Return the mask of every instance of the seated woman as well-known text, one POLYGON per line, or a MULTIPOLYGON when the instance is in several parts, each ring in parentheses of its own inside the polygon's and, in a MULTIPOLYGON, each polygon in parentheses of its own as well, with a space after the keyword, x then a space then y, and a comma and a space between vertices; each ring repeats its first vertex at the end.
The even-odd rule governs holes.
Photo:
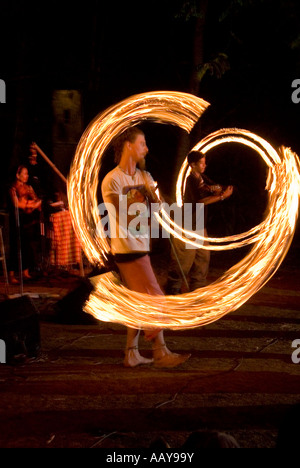
POLYGON ((9 190, 9 206, 10 251, 9 264, 9 276, 11 284, 17 284, 19 282, 15 276, 15 272, 19 270, 19 253, 21 253, 23 276, 24 279, 31 279, 29 269, 33 264, 33 260, 38 253, 40 236, 40 215, 42 202, 37 196, 32 187, 27 183, 29 176, 28 169, 24 166, 19 166, 16 174, 16 178, 9 190), (18 240, 20 238, 20 246, 18 240))

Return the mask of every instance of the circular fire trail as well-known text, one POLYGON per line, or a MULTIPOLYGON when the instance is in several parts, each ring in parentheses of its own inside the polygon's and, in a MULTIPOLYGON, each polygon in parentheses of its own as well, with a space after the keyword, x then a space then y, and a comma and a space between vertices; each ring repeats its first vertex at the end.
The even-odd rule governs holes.
MULTIPOLYGON (((268 203, 265 218, 259 225, 244 233, 224 238, 206 238, 208 245, 202 246, 203 237, 193 235, 196 240, 191 240, 188 232, 181 230, 181 235, 163 210, 157 216, 160 223, 173 234, 194 245, 213 250, 231 249, 253 244, 245 258, 231 268, 220 278, 208 286, 189 293, 173 296, 151 296, 134 292, 124 287, 116 274, 112 272, 101 275, 94 280, 95 288, 85 306, 85 310, 101 321, 117 322, 133 328, 151 328, 158 327, 177 329, 197 327, 213 322, 242 305, 265 284, 276 271, 285 257, 292 240, 297 219, 300 190, 300 169, 298 156, 288 148, 282 147, 278 152, 267 142, 258 136, 246 130, 236 129, 222 129, 201 140, 193 149, 206 153, 217 145, 234 142, 243 144, 255 150, 264 160, 268 168, 267 186, 268 194, 268 203)), ((97 202, 98 178, 102 155, 113 139, 130 125, 137 124, 143 120, 150 120, 160 123, 177 125, 189 133, 209 104, 203 100, 190 94, 175 92, 154 92, 132 96, 97 116, 84 133, 78 145, 68 180, 68 192, 69 204, 75 230, 87 257, 93 263, 104 265, 110 249, 106 236, 101 230, 97 202)), ((182 195, 188 171, 187 161, 185 160, 179 173, 176 197, 178 205, 182 204, 182 195)))

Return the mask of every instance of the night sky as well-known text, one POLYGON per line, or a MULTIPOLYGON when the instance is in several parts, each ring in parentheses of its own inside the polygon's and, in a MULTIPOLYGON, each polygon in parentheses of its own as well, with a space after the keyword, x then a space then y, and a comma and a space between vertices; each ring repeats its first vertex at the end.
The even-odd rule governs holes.
MULTIPOLYGON (((34 139, 51 157, 51 96, 54 89, 78 89, 82 92, 84 128, 99 113, 111 105, 134 94, 154 90, 174 90, 190 92, 190 79, 193 68, 193 51, 196 17, 205 1, 153 0, 147 2, 81 1, 73 3, 58 1, 36 3, 10 0, 1 2, 1 57, 0 78, 6 82, 6 103, 0 104, 2 184, 1 203, 5 209, 5 190, 7 177, 28 151, 28 143, 34 139)), ((277 146, 284 144, 300 154, 299 125, 300 105, 292 102, 292 81, 300 77, 300 10, 298 1, 247 0, 243 1, 229 0, 218 2, 209 0, 203 24, 203 63, 211 62, 220 54, 226 54, 229 67, 221 74, 207 72, 199 85, 199 96, 210 102, 211 106, 202 117, 197 136, 203 137, 213 131, 225 127, 240 127, 253 131, 277 146)), ((180 133, 176 128, 151 124, 146 127, 148 145, 150 149, 149 169, 162 185, 164 191, 168 192, 168 177, 174 178, 173 170, 180 133)), ((215 165, 211 163, 209 169, 213 175, 223 176, 225 182, 238 183, 249 176, 254 185, 254 192, 259 193, 261 176, 264 172, 254 155, 251 165, 245 152, 238 158, 229 147, 215 165)))

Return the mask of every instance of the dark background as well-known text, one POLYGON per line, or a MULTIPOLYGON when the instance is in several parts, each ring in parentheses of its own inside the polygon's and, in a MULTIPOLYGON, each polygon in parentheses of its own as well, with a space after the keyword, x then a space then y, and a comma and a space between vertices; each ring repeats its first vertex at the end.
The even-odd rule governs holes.
MULTIPOLYGON (((1 194, 0 207, 5 210, 8 181, 14 176, 16 167, 27 158, 29 143, 35 140, 66 176, 73 154, 54 155, 52 98, 54 90, 78 90, 82 98, 82 131, 96 115, 111 105, 136 93, 158 90, 172 90, 192 92, 210 102, 211 106, 204 114, 188 142, 189 147, 209 133, 223 127, 245 128, 265 138, 274 146, 285 145, 300 153, 298 134, 300 106, 292 102, 292 81, 300 77, 300 10, 298 1, 236 0, 213 1, 155 0, 142 2, 82 1, 72 3, 54 0, 48 3, 17 1, 1 1, 1 49, 0 78, 6 82, 6 103, 0 104, 1 150, 1 194), (207 65, 207 69, 201 80, 197 80, 197 73, 207 65)), ((216 233, 239 231, 260 220, 265 206, 264 190, 265 166, 253 152, 232 144, 209 155, 207 173, 222 183, 236 185, 234 210, 229 204, 215 225, 216 233)), ((148 158, 148 168, 160 185, 166 197, 174 198, 174 182, 178 168, 186 154, 182 149, 182 132, 176 127, 146 123, 145 127, 150 154, 148 158)), ((47 167, 47 175, 54 187, 57 182, 57 176, 47 167)))

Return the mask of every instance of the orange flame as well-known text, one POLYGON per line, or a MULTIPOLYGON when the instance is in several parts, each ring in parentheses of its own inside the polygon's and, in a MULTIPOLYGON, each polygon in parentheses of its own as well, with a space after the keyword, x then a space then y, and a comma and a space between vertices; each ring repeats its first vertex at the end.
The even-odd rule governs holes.
MULTIPOLYGON (((298 156, 288 148, 282 147, 278 152, 265 140, 247 130, 235 129, 223 129, 207 136, 193 148, 205 153, 217 145, 230 142, 237 142, 253 148, 264 160, 268 167, 268 177, 267 181, 268 199, 267 213, 263 222, 246 232, 238 235, 222 238, 206 238, 208 246, 202 245, 203 237, 197 236, 195 243, 189 239, 187 231, 182 230, 180 236, 166 213, 162 210, 157 220, 178 237, 194 245, 211 250, 220 250, 236 248, 252 243, 252 249, 245 258, 226 272, 220 279, 206 287, 178 296, 151 296, 130 291, 121 284, 117 274, 110 272, 93 279, 95 288, 85 306, 85 310, 101 321, 117 322, 133 328, 159 327, 177 329, 197 327, 216 321, 226 314, 237 309, 262 287, 276 271, 285 257, 293 237, 297 218, 300 189, 300 170, 298 156)), ((201 99, 185 93, 173 92, 155 92, 136 95, 117 104, 98 116, 89 126, 79 142, 68 180, 68 196, 74 227, 87 256, 91 262, 103 265, 110 249, 109 244, 99 225, 99 217, 96 197, 99 171, 102 155, 114 137, 131 125, 147 119, 162 123, 177 125, 189 132, 209 104, 201 99)), ((181 204, 185 181, 187 174, 187 162, 185 161, 180 171, 177 184, 177 204, 181 204)))

